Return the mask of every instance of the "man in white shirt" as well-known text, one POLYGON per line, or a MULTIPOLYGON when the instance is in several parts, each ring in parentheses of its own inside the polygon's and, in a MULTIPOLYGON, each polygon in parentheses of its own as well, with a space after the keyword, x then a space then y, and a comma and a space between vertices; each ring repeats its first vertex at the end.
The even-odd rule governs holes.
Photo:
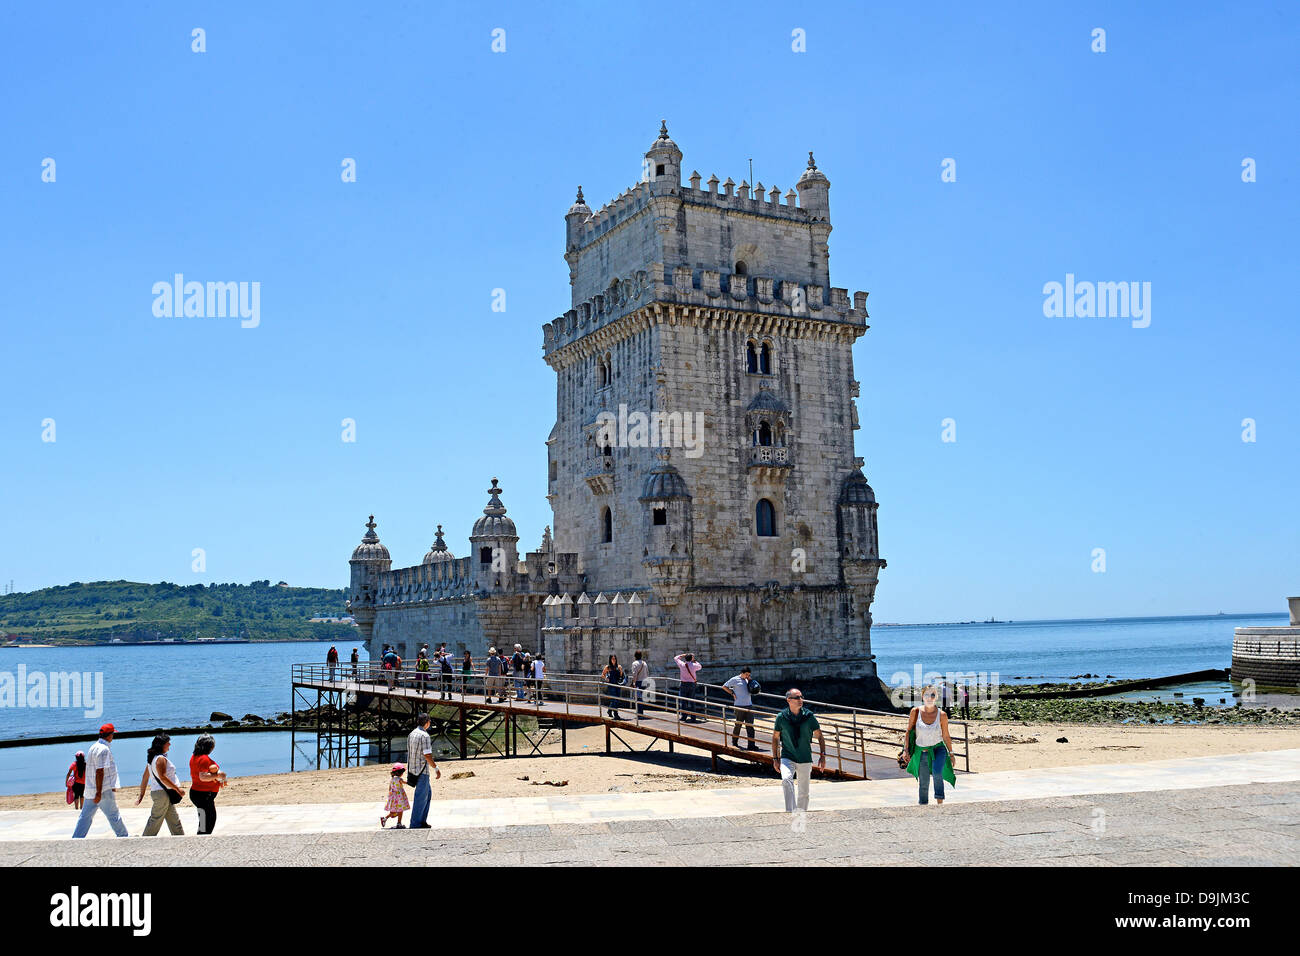
POLYGON ((732 746, 739 748, 739 736, 742 725, 746 728, 748 740, 747 750, 754 751, 760 750, 755 743, 755 728, 752 708, 753 704, 750 686, 751 674, 751 667, 745 666, 738 675, 725 682, 723 686, 735 699, 735 722, 732 731, 732 746))
POLYGON ((427 821, 431 800, 431 792, 430 769, 440 779, 440 772, 432 755, 431 739, 427 731, 432 719, 427 713, 420 713, 415 720, 417 725, 408 737, 408 748, 407 765, 408 773, 418 776, 413 802, 410 828, 431 828, 427 821))
POLYGON ((115 732, 114 724, 106 723, 100 727, 100 734, 96 744, 91 746, 86 755, 86 771, 85 800, 74 830, 73 838, 84 838, 89 830, 96 810, 101 810, 117 837, 128 837, 128 832, 117 806, 114 792, 118 784, 118 775, 110 744, 115 732))

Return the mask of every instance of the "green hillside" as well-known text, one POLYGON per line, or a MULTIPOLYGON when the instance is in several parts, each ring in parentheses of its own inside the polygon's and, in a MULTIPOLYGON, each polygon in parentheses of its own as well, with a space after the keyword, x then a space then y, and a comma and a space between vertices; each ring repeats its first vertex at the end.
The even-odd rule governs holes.
POLYGON ((35 643, 89 644, 105 643, 116 637, 128 642, 141 640, 245 637, 255 641, 332 640, 354 633, 350 625, 309 623, 310 617, 337 617, 345 615, 345 590, 276 586, 265 580, 248 584, 196 584, 185 586, 165 582, 150 584, 121 581, 80 583, 0 596, 0 634, 7 640, 18 638, 35 643))

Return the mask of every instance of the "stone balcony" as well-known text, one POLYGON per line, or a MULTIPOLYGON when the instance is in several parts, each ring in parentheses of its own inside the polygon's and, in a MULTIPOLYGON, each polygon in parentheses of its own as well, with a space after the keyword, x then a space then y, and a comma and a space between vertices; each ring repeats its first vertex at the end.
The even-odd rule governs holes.
POLYGON ((584 476, 586 482, 593 493, 597 495, 606 495, 612 493, 614 486, 615 463, 613 455, 600 455, 589 467, 584 476))

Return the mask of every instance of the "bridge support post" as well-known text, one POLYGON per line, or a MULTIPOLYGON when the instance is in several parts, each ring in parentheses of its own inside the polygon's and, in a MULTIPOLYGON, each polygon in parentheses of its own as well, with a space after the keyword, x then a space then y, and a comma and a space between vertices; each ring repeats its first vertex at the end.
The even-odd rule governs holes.
POLYGON ((717 757, 717 753, 712 751, 711 756, 711 769, 713 773, 718 773, 717 757))
POLYGON ((459 750, 461 759, 468 759, 467 746, 467 723, 466 708, 462 707, 459 710, 459 750))
POLYGON ((611 733, 609 725, 605 724, 605 750, 606 754, 611 754, 611 733))

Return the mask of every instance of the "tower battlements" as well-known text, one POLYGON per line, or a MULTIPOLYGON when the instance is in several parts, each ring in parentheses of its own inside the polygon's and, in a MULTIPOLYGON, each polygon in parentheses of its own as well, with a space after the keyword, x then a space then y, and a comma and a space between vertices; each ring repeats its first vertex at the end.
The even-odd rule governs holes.
POLYGON ((715 310, 758 313, 754 320, 761 326, 764 316, 804 321, 836 323, 852 327, 855 337, 868 329, 867 291, 854 292, 851 304, 848 289, 811 284, 801 285, 786 280, 678 266, 669 274, 661 263, 656 263, 625 278, 612 280, 608 290, 580 303, 551 322, 543 325, 544 352, 548 356, 596 331, 611 328, 620 318, 631 315, 655 302, 715 310))
POLYGON ((682 183, 681 152, 669 137, 665 125, 645 156, 645 178, 593 212, 579 191, 565 215, 565 258, 570 270, 570 313, 578 313, 578 323, 615 318, 647 302, 665 299, 714 307, 718 298, 739 309, 818 318, 825 308, 847 314, 847 294, 829 294, 828 240, 830 235, 829 180, 817 167, 812 152, 796 185, 782 196, 780 188, 712 176, 705 182, 697 170, 682 183))

